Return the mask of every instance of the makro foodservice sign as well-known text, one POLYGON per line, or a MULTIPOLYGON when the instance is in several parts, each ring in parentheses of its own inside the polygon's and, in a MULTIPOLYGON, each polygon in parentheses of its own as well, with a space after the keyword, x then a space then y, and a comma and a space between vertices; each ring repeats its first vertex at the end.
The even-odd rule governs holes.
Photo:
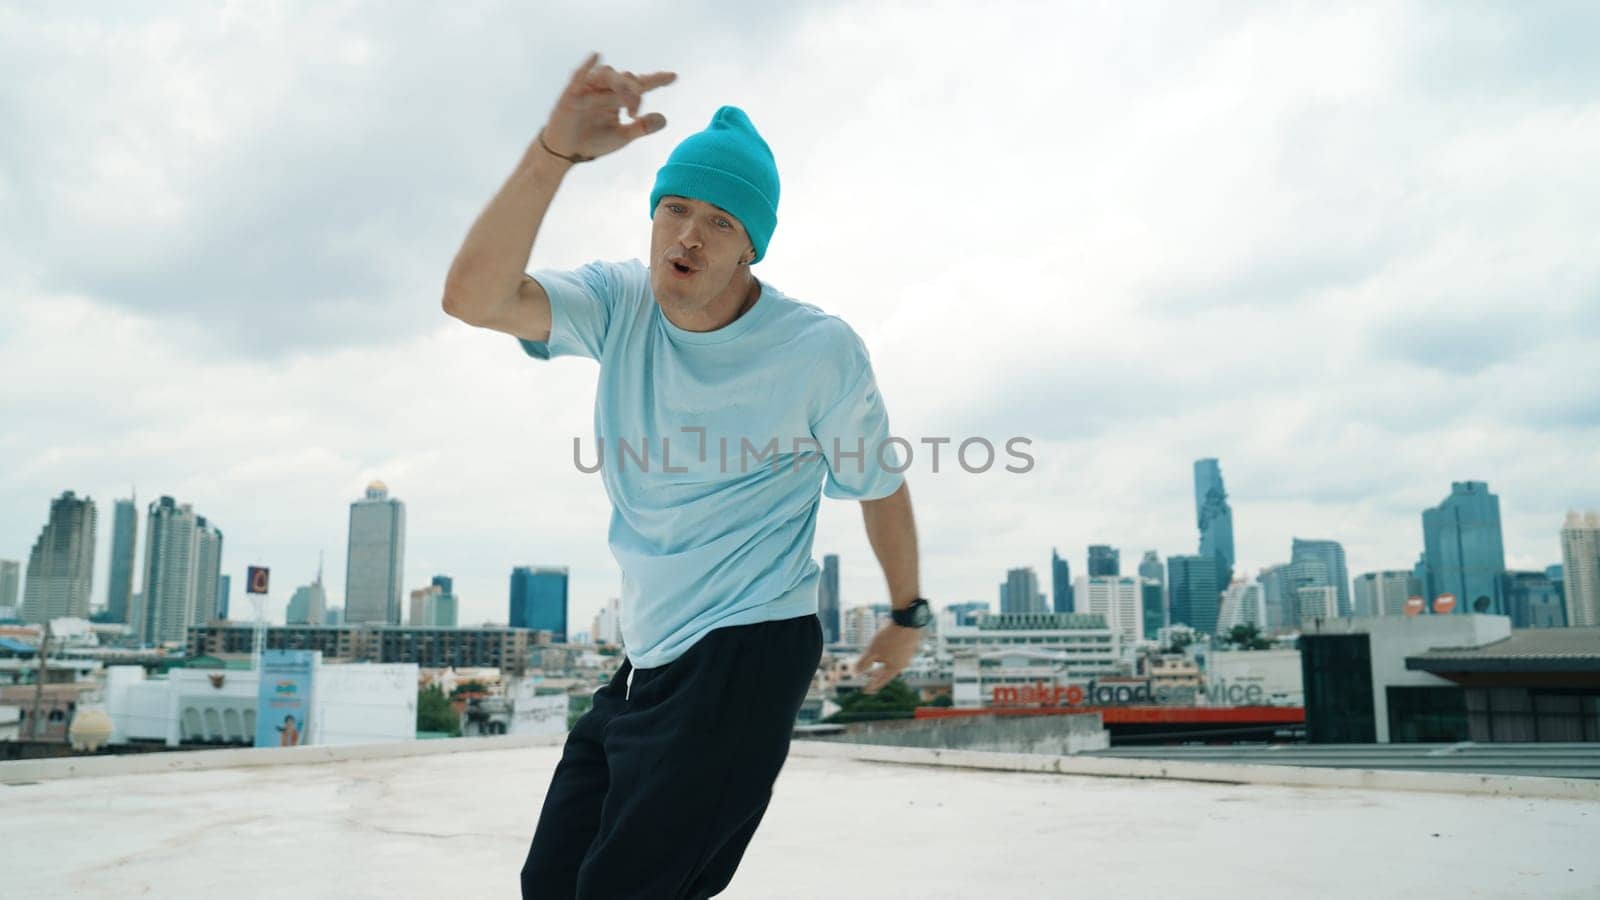
MULTIPOLYGON (((997 685, 992 688, 991 706, 1096 706, 1163 705, 1194 705, 1200 693, 1196 688, 1153 685, 1147 680, 1104 683, 1091 679, 1087 684, 1051 685, 1041 680, 1029 685, 997 685)), ((1263 703, 1265 695, 1262 685, 1256 682, 1242 683, 1218 679, 1206 688, 1205 697, 1212 706, 1249 706, 1263 703)))

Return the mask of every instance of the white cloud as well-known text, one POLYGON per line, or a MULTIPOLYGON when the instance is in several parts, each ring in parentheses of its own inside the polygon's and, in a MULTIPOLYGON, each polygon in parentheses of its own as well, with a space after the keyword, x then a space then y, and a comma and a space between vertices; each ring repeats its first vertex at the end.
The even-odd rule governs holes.
MULTIPOLYGON (((1 257, 0 496, 0 557, 25 557, 54 495, 69 487, 101 501, 100 602, 114 496, 173 494, 221 524, 228 571, 266 562, 286 597, 325 549, 331 594, 342 595, 347 506, 375 476, 409 504, 407 585, 454 574, 468 621, 504 619, 509 569, 524 563, 572 566, 575 630, 617 589, 599 480, 572 469, 570 438, 590 433, 593 365, 528 361, 512 341, 446 319, 437 291, 457 242, 531 137, 571 68, 594 46, 621 67, 677 69, 681 81, 650 99, 671 120, 666 133, 573 173, 553 209, 533 265, 565 265, 644 252, 648 182, 666 151, 725 101, 745 106, 773 144, 785 181, 779 228, 761 274, 792 295, 845 315, 868 339, 899 434, 1035 438, 1031 474, 928 472, 922 447, 912 473, 928 593, 939 600, 992 599, 1005 567, 1032 563, 1046 581, 1052 544, 1082 569, 1085 544, 1115 543, 1130 566, 1144 549, 1193 552, 1192 460, 1219 455, 1233 499, 1242 568, 1283 560, 1293 535, 1344 540, 1353 571, 1410 565, 1420 547, 1420 509, 1446 496, 1451 480, 1487 480, 1502 499, 1509 562, 1526 567, 1555 561, 1561 512, 1600 504, 1600 377, 1599 229, 1600 74, 1568 13, 1419 6, 1242 8, 901 5, 810 7, 754 17, 718 6, 396 8, 238 5, 160 17, 0 12, 0 116, 15 139, 0 146, 1 257)), ((883 589, 853 505, 825 502, 815 550, 843 554, 846 603, 877 601, 883 589)))

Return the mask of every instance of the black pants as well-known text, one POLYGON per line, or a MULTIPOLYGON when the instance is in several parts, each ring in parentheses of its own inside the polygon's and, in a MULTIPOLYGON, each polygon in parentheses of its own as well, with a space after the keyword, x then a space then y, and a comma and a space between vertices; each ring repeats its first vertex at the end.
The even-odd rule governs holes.
POLYGON ((626 660, 572 729, 546 795, 521 878, 522 898, 661 898, 705 898, 727 887, 768 805, 773 784, 787 756, 794 721, 820 661, 823 635, 816 614, 712 630, 667 666, 634 670, 626 660))

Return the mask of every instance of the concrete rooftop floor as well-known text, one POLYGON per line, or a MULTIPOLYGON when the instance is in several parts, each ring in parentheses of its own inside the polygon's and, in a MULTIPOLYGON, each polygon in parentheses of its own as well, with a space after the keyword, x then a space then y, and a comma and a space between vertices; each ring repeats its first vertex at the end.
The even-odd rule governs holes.
MULTIPOLYGON (((1097 777, 929 766, 805 754, 797 741, 764 822, 725 898, 752 898, 1251 897, 1496 897, 1593 898, 1600 895, 1600 803, 1589 800, 1097 777)), ((560 747, 532 746, 389 758, 72 778, 0 786, 0 846, 7 860, 3 893, 10 897, 317 898, 515 898, 519 868, 560 747)))

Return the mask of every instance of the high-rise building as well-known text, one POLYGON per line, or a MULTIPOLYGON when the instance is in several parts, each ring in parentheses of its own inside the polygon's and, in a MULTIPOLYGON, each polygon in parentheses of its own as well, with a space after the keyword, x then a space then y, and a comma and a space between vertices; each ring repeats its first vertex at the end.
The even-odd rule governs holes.
POLYGON ((1052 547, 1051 555, 1052 565, 1051 571, 1052 579, 1052 612, 1074 612, 1074 589, 1068 560, 1059 555, 1056 548, 1052 547))
POLYGON ((991 603, 975 600, 951 604, 946 608, 953 616, 957 626, 966 627, 975 625, 977 617, 991 612, 991 603))
POLYGON ((1491 493, 1483 481, 1452 482, 1451 493, 1438 507, 1424 510, 1422 514, 1425 550, 1430 578, 1425 595, 1430 612, 1438 595, 1449 594, 1455 597, 1454 614, 1476 613, 1507 614, 1503 591, 1505 564, 1498 497, 1491 493))
POLYGON ((231 575, 221 574, 218 579, 218 592, 216 602, 216 611, 215 618, 219 620, 227 620, 229 616, 229 611, 231 587, 231 575))
POLYGON ((568 631, 568 567, 532 567, 524 566, 515 568, 511 577, 510 602, 510 627, 552 631, 555 643, 566 643, 568 631))
POLYGON ((1505 575, 1504 593, 1512 628, 1559 628, 1567 625, 1564 600, 1560 584, 1541 571, 1508 571, 1505 575))
POLYGON ((1168 557, 1168 588, 1171 604, 1171 625, 1186 625, 1200 633, 1214 634, 1217 626, 1220 602, 1220 593, 1217 580, 1216 557, 1175 555, 1168 557))
POLYGON ((1164 582, 1164 577, 1160 580, 1142 575, 1139 579, 1142 616, 1145 639, 1153 639, 1163 628, 1167 627, 1167 605, 1164 582))
POLYGON ((1156 550, 1147 550, 1143 555, 1138 567, 1138 573, 1141 578, 1152 579, 1165 586, 1165 568, 1156 550))
POLYGON ((889 619, 887 608, 880 604, 849 607, 842 611, 843 644, 851 647, 864 649, 868 646, 877 632, 889 619))
POLYGON ((841 635, 840 607, 840 583, 839 558, 837 554, 826 554, 823 558, 819 587, 819 619, 822 627, 824 644, 838 643, 841 635))
POLYGON ((0 608, 15 610, 21 590, 21 574, 20 561, 0 559, 0 608))
POLYGON ((1232 628, 1245 625, 1254 625, 1258 628, 1264 627, 1265 615, 1263 604, 1263 593, 1259 583, 1241 579, 1234 582, 1222 593, 1217 628, 1219 634, 1228 635, 1232 628))
POLYGON ((69 490, 51 501, 49 518, 30 554, 23 593, 21 617, 27 623, 40 624, 57 617, 89 618, 96 534, 96 507, 90 497, 78 498, 69 490))
POLYGON ((1300 612, 1302 624, 1338 617, 1338 599, 1336 590, 1332 585, 1308 584, 1296 589, 1296 602, 1300 612))
POLYGON ((1218 460, 1214 458, 1198 459, 1194 464, 1194 480, 1197 520, 1200 535, 1198 555, 1216 557, 1218 584, 1231 585, 1235 559, 1232 517, 1218 460))
POLYGON ((1164 565, 1156 550, 1149 550, 1144 552, 1138 567, 1138 573, 1141 584, 1141 604, 1145 626, 1146 639, 1154 639, 1158 631, 1167 625, 1168 600, 1166 594, 1166 574, 1164 565), (1155 595, 1151 595, 1151 588, 1148 582, 1155 582, 1155 595))
POLYGON ((1261 568, 1256 579, 1262 588, 1262 603, 1266 621, 1263 629, 1270 635, 1298 629, 1300 620, 1298 605, 1290 577, 1290 566, 1286 564, 1277 564, 1261 568))
POLYGON ((128 623, 129 603, 132 595, 133 573, 136 565, 138 518, 135 496, 129 499, 119 499, 115 501, 111 560, 108 581, 107 612, 111 622, 128 623))
MULTIPOLYGON (((1291 578, 1297 582, 1296 588, 1312 586, 1318 587, 1327 586, 1334 588, 1336 601, 1335 610, 1332 615, 1347 617, 1351 615, 1350 581, 1343 546, 1336 541, 1293 538, 1291 553, 1291 578), (1312 559, 1321 563, 1321 580, 1312 583, 1303 580, 1303 574, 1314 571, 1315 567, 1307 565, 1312 559)), ((1302 621, 1306 618, 1304 608, 1301 612, 1302 621)))
POLYGON ((406 525, 404 503, 398 499, 389 497, 386 485, 380 481, 374 481, 367 486, 364 498, 350 504, 345 599, 345 620, 347 624, 400 624, 404 546, 406 525))
POLYGON ((317 577, 312 583, 297 588, 291 597, 286 614, 286 625, 322 625, 327 622, 326 593, 320 570, 317 577))
POLYGON ((1141 603, 1142 598, 1139 579, 1120 576, 1085 576, 1078 579, 1075 595, 1083 605, 1082 612, 1103 617, 1112 631, 1120 634, 1123 645, 1128 646, 1144 639, 1145 626, 1141 603))
POLYGON ((1401 569, 1362 573, 1354 578, 1354 615, 1359 616, 1404 616, 1406 603, 1411 594, 1413 575, 1412 570, 1401 569))
POLYGON ((1091 545, 1088 549, 1088 575, 1092 577, 1099 576, 1120 576, 1120 554, 1118 550, 1108 545, 1091 545))
POLYGON ((143 644, 185 643, 189 625, 206 625, 213 608, 218 581, 222 538, 220 531, 194 512, 191 504, 179 504, 170 496, 162 496, 147 507, 146 537, 140 602, 136 605, 132 623, 143 644))
POLYGON ((620 598, 612 597, 607 602, 597 613, 592 626, 592 640, 597 644, 621 645, 620 618, 620 598))
POLYGON ((1006 580, 1000 586, 1000 604, 1002 613, 1015 612, 1046 612, 1039 593, 1037 575, 1032 567, 1021 567, 1008 570, 1006 580))
POLYGON ((411 591, 409 596, 410 602, 407 624, 413 627, 435 627, 434 622, 436 611, 437 599, 444 593, 439 585, 429 583, 428 586, 411 591))
POLYGON ((196 516, 196 534, 198 539, 195 596, 192 625, 204 625, 215 617, 221 578, 220 572, 223 547, 223 533, 213 524, 208 522, 204 516, 196 516))
POLYGON ((1600 625, 1600 513, 1590 511, 1581 517, 1577 512, 1569 512, 1561 532, 1563 560, 1561 571, 1567 624, 1573 627, 1591 627, 1600 625))
POLYGON ((432 577, 432 585, 440 590, 433 602, 432 628, 450 628, 459 627, 459 599, 453 589, 453 578, 447 575, 439 574, 432 577))

